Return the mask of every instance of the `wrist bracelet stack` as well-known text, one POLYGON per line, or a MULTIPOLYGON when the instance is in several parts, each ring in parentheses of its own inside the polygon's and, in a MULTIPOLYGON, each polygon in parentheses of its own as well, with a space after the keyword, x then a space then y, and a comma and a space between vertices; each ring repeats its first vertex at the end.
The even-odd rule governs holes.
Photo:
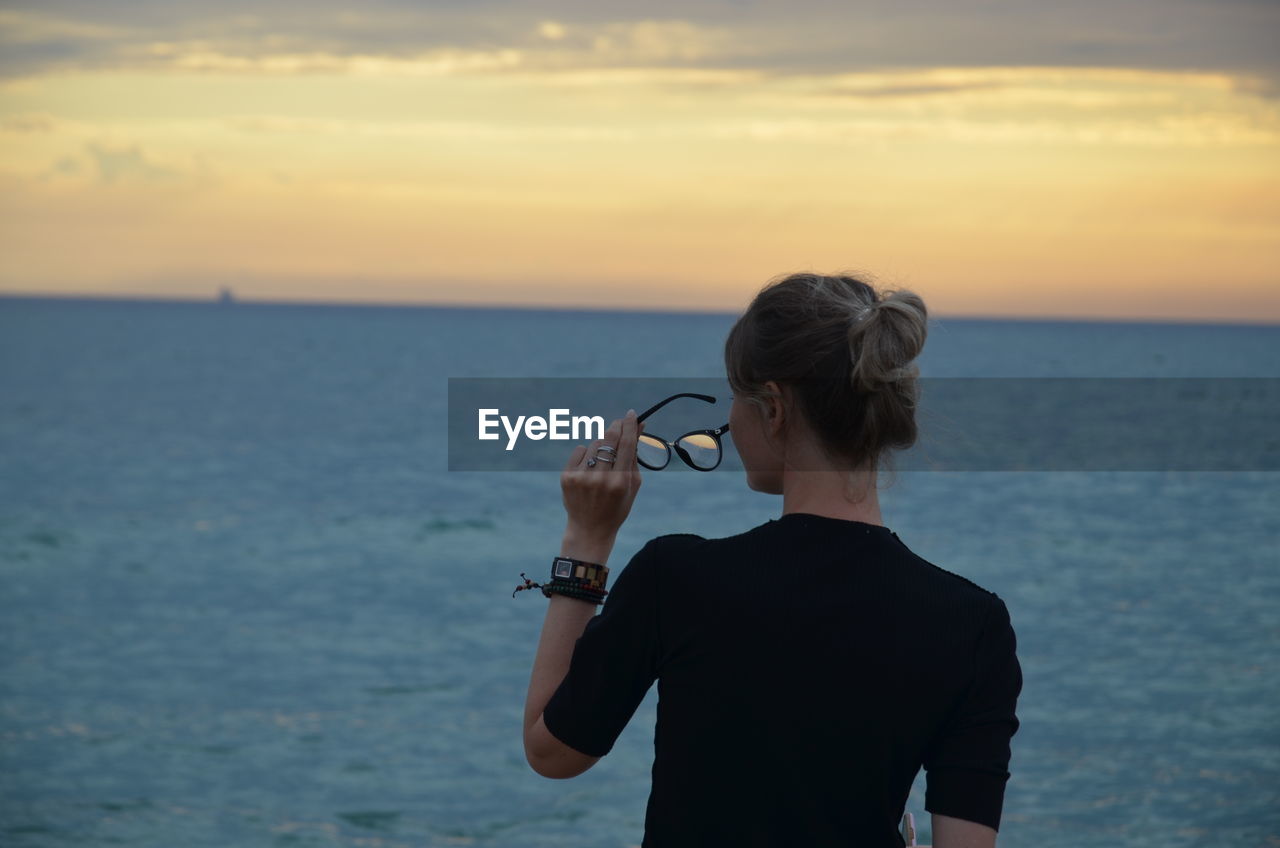
POLYGON ((554 593, 600 605, 608 593, 605 588, 609 570, 604 564, 591 563, 566 557, 556 557, 553 561, 550 583, 537 584, 521 573, 524 583, 516 587, 515 593, 522 590, 537 588, 549 599, 554 593))

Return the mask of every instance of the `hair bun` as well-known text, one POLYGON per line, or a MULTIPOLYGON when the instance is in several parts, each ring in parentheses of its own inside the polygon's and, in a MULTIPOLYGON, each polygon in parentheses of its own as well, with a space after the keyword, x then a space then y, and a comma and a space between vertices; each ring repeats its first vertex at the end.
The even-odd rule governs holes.
POLYGON ((851 380, 855 389, 861 392, 875 392, 903 380, 915 379, 919 370, 913 363, 923 349, 927 334, 927 313, 923 300, 913 292, 906 290, 891 291, 859 310, 849 332, 850 355, 852 363, 851 380))

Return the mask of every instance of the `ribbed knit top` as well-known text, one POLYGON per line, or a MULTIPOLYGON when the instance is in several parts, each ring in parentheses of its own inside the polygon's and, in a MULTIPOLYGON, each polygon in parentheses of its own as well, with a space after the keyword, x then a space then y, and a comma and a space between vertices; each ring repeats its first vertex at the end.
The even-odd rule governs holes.
POLYGON ((738 535, 712 539, 690 534, 663 535, 648 542, 616 577, 607 601, 576 644, 569 672, 545 709, 544 722, 554 736, 577 750, 598 757, 607 753, 655 679, 660 688, 652 787, 646 815, 645 848, 680 846, 902 846, 897 828, 913 781, 922 765, 927 771, 926 810, 999 828, 1022 677, 1008 610, 998 595, 918 557, 887 527, 803 513, 789 513, 738 535))

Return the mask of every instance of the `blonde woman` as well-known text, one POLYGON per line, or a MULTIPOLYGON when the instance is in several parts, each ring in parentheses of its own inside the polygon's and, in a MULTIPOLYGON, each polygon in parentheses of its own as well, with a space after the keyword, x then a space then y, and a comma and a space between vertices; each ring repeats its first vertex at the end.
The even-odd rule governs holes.
POLYGON ((782 497, 780 517, 725 539, 673 533, 645 543, 602 595, 614 541, 641 487, 637 445, 643 427, 633 412, 611 424, 603 439, 574 450, 560 479, 568 520, 559 559, 562 576, 552 589, 526 701, 523 743, 532 768, 545 777, 570 779, 605 756, 655 679, 660 685, 653 778, 645 825, 645 848, 681 846, 903 846, 898 827, 914 777, 924 767, 935 848, 994 846, 999 826, 1022 679, 1009 612, 1000 597, 915 555, 882 520, 875 478, 891 452, 916 442, 917 358, 926 339, 926 308, 918 295, 903 291, 881 293, 856 277, 796 274, 773 282, 761 290, 725 340, 725 366, 734 395, 728 426, 752 490, 782 497))

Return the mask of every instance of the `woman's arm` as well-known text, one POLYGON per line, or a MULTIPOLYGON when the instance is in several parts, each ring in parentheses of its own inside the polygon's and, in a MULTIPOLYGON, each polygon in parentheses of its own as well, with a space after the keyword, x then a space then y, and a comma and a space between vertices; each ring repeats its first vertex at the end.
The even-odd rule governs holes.
MULTIPOLYGON (((575 448, 560 478, 568 522, 559 555, 606 565, 618 531, 628 515, 641 483, 635 447, 642 425, 637 423, 634 409, 625 418, 614 421, 599 442, 575 448), (593 456, 599 443, 616 446, 616 462, 585 466, 588 450, 593 456)), ((567 674, 576 642, 596 612, 596 604, 560 595, 551 596, 533 666, 525 707, 523 736, 527 761, 538 774, 553 778, 570 778, 587 770, 600 759, 571 748, 551 734, 544 722, 541 714, 567 674)))
POLYGON ((988 826, 966 820, 933 813, 931 817, 932 833, 932 848, 995 848, 997 831, 988 826))
MULTIPOLYGON (((526 701, 524 719, 524 743, 527 760, 536 773, 548 778, 571 778, 586 771, 600 759, 578 752, 552 735, 543 722, 542 715, 547 703, 567 674, 575 643, 596 611, 596 604, 556 594, 550 598, 534 662, 526 701)), ((596 563, 605 564, 613 546, 613 540, 577 540, 567 532, 559 555, 596 563)))

